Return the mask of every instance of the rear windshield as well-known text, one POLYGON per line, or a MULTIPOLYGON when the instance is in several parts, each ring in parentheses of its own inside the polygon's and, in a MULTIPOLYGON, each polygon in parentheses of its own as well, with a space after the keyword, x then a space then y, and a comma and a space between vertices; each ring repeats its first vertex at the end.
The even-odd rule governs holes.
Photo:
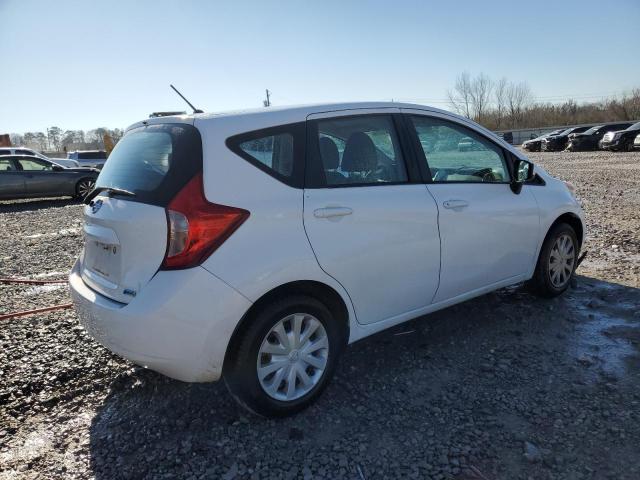
POLYGON ((96 187, 105 187, 123 189, 134 193, 136 197, 126 197, 129 199, 162 206, 166 206, 179 190, 202 169, 202 151, 201 140, 198 130, 191 125, 177 124, 162 124, 142 127, 130 131, 120 140, 111 153, 96 182, 96 187))

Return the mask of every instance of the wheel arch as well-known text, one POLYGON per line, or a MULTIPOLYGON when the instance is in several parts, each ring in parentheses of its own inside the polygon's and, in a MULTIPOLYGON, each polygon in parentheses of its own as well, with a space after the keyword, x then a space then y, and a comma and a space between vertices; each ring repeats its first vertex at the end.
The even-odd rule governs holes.
POLYGON ((544 239, 543 244, 547 239, 551 230, 557 225, 561 223, 565 223, 572 227, 576 234, 579 244, 579 248, 581 248, 583 243, 584 237, 584 226, 579 216, 574 213, 570 212, 566 212, 559 216, 548 228, 544 239))
POLYGON ((225 355, 223 367, 223 375, 228 363, 234 361, 238 342, 247 324, 260 309, 279 298, 295 295, 308 295, 323 303, 338 321, 342 328, 345 344, 348 343, 350 331, 350 320, 349 311, 344 299, 334 288, 322 282, 310 280, 303 280, 289 282, 278 286, 262 295, 258 300, 253 303, 236 326, 228 344, 225 355))
POLYGON ((79 194, 78 189, 79 186, 82 181, 87 180, 91 181, 95 183, 96 179, 95 177, 89 176, 82 176, 75 181, 74 187, 74 191, 77 196, 79 194))

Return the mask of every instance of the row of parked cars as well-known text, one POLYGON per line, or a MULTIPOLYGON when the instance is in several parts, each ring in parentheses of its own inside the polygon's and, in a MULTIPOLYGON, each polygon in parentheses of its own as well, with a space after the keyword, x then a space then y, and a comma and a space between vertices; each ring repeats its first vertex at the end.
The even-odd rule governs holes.
POLYGON ((622 122, 607 125, 571 127, 564 129, 559 129, 524 142, 522 148, 529 151, 560 151, 564 150, 573 151, 607 150, 616 151, 629 151, 640 148, 640 122, 635 123, 629 122, 622 122))
POLYGON ((0 151, 0 199, 10 199, 59 196, 72 196, 79 199, 83 198, 92 191, 97 177, 102 166, 106 160, 106 153, 102 151, 78 151, 69 153, 67 158, 49 158, 29 148, 17 147, 2 147, 0 151))

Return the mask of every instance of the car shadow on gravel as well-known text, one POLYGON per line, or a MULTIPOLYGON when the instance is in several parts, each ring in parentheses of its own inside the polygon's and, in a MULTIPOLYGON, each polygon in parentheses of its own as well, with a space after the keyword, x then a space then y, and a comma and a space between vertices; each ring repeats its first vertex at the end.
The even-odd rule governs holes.
POLYGON ((55 207, 64 207, 72 205, 80 205, 82 201, 68 197, 65 198, 60 198, 30 199, 11 201, 0 201, 0 213, 15 213, 33 211, 55 207))
POLYGON ((639 405, 640 290, 580 276, 576 286, 559 299, 539 300, 520 287, 502 290, 393 328, 352 345, 342 358, 335 378, 318 402, 295 417, 272 421, 248 414, 235 404, 222 382, 210 384, 184 384, 135 366, 123 371, 111 385, 110 392, 92 421, 90 436, 90 464, 96 479, 131 478, 405 478, 554 478, 560 473, 568 478, 637 478, 640 471, 640 426, 631 420, 639 405))

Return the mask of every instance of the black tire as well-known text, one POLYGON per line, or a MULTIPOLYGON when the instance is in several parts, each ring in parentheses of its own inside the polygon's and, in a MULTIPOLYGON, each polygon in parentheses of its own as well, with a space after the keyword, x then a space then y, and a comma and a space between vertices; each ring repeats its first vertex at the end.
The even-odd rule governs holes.
POLYGON ((79 200, 83 200, 86 196, 92 190, 95 183, 95 179, 89 178, 81 178, 76 184, 75 190, 75 194, 74 198, 79 200))
POLYGON ((234 347, 233 357, 228 359, 223 376, 229 391, 239 404, 256 414, 268 417, 284 417, 298 412, 310 405, 319 397, 333 376, 338 359, 346 344, 346 334, 341 319, 336 319, 325 305, 313 297, 302 295, 281 298, 268 304, 245 322, 246 328, 239 333, 240 337, 233 342, 234 347), (258 357, 261 345, 273 327, 289 315, 300 313, 311 315, 323 325, 328 341, 328 352, 324 371, 311 389, 301 397, 288 401, 279 400, 267 394, 261 385, 258 376, 258 357))
POLYGON ((563 293, 570 285, 579 254, 579 245, 575 231, 571 226, 565 223, 559 223, 551 228, 545 240, 541 250, 533 277, 528 283, 531 290, 538 295, 547 298, 553 298, 563 293), (573 255, 573 264, 568 275, 565 280, 559 284, 559 280, 555 282, 552 279, 552 273, 550 267, 550 258, 555 245, 559 238, 564 236, 568 236, 572 243, 573 255))

